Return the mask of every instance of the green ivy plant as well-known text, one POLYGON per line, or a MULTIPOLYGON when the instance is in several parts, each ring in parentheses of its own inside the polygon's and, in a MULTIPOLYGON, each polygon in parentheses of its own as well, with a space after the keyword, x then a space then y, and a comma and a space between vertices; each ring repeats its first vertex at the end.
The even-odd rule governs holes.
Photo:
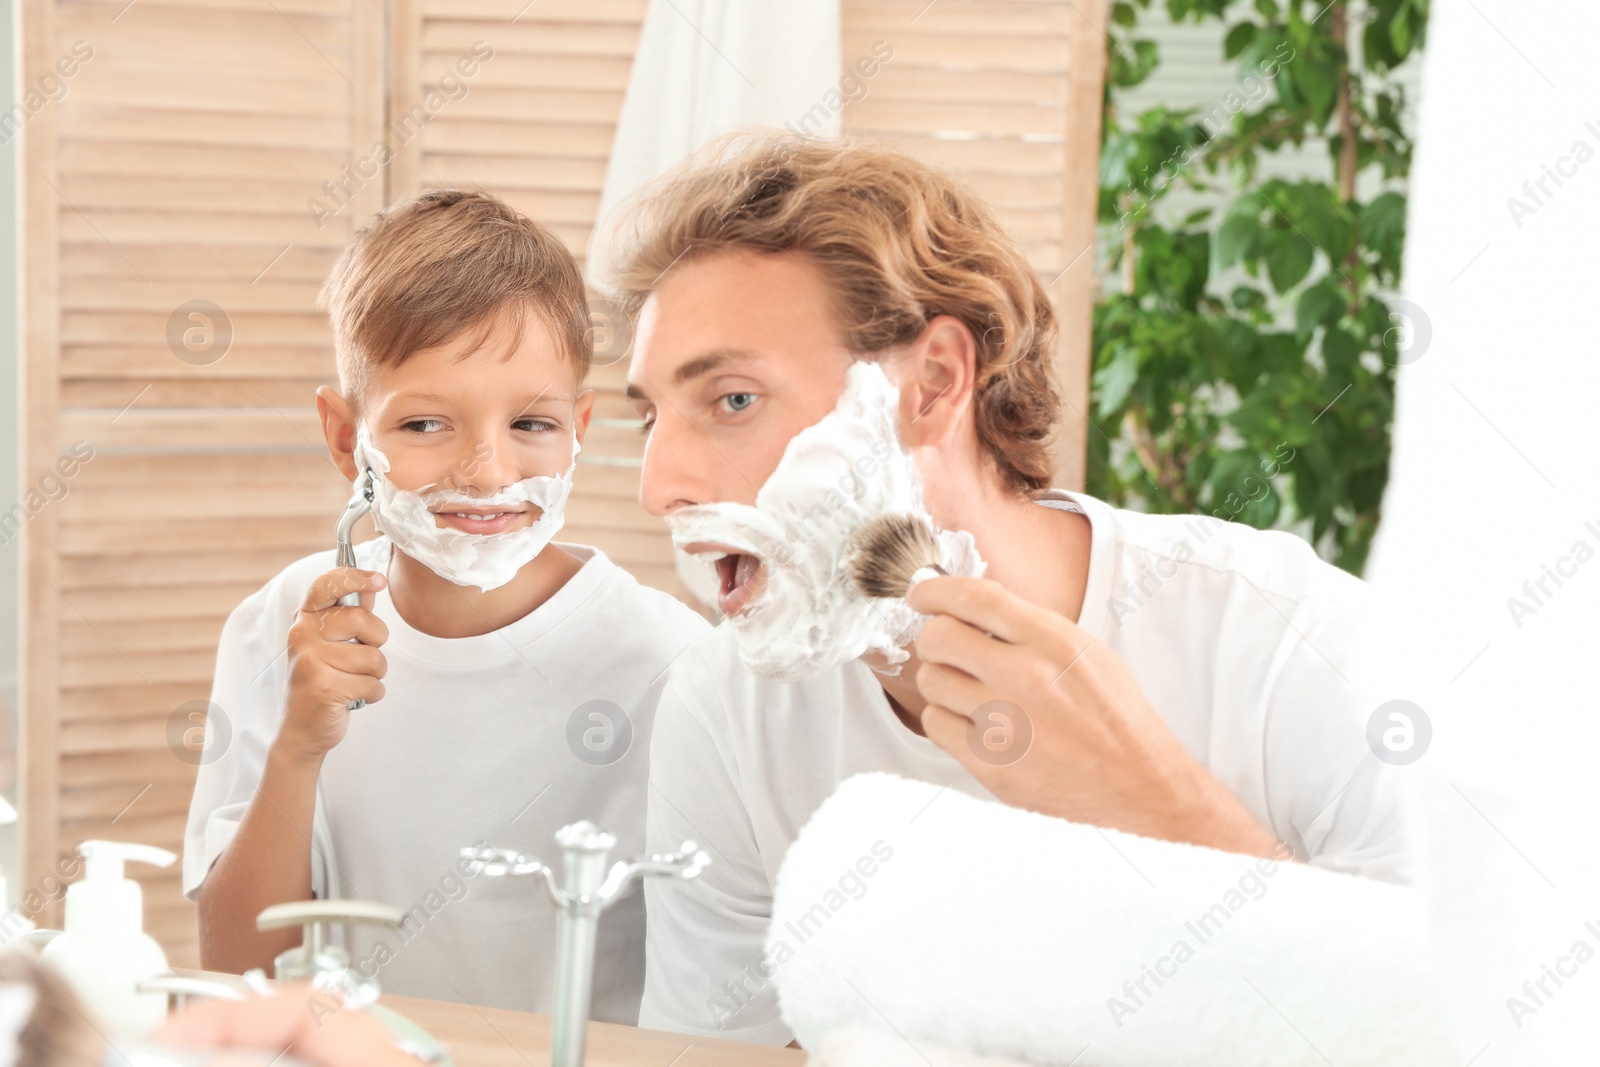
POLYGON ((1211 514, 1261 528, 1309 521, 1313 543, 1340 566, 1359 575, 1376 529, 1388 470, 1395 370, 1406 343, 1402 317, 1392 312, 1400 274, 1412 140, 1400 121, 1406 105, 1394 71, 1423 41, 1429 1, 1164 0, 1173 22, 1226 22, 1223 58, 1238 65, 1236 88, 1210 107, 1119 113, 1118 92, 1147 80, 1159 64, 1157 45, 1138 36, 1140 17, 1152 0, 1120 0, 1112 4, 1098 212, 1108 244, 1095 311, 1088 467, 1089 490, 1100 498, 1154 512, 1211 514), (1269 178, 1271 153, 1318 136, 1328 139, 1328 171, 1308 179, 1269 178), (1223 203, 1180 217, 1162 202, 1181 187, 1201 191, 1223 203), (1357 176, 1371 170, 1381 191, 1364 202, 1356 196, 1357 176), (1352 35, 1359 35, 1361 66, 1351 65, 1352 35), (1224 271, 1242 280, 1225 287, 1224 271))

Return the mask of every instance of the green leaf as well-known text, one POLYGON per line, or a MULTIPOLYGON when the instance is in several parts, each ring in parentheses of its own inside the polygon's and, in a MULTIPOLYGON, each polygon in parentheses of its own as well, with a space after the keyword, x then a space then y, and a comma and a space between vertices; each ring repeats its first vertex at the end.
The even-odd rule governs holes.
POLYGON ((1181 225, 1186 228, 1193 227, 1206 220, 1214 213, 1214 209, 1208 207, 1192 211, 1185 216, 1181 225))
POLYGON ((1226 268, 1253 256, 1262 236, 1262 232, 1259 221, 1253 214, 1233 213, 1226 218, 1219 229, 1213 248, 1217 268, 1226 268))
POLYGON ((1403 3, 1390 22, 1389 29, 1389 38, 1398 57, 1405 57, 1410 53, 1414 40, 1408 4, 1403 3))
POLYGON ((1224 39, 1224 58, 1233 59, 1254 39, 1259 31, 1259 27, 1254 22, 1242 22, 1231 28, 1224 39))
POLYGON ((1113 5, 1111 14, 1113 22, 1124 27, 1134 27, 1137 23, 1137 14, 1132 4, 1125 2, 1118 2, 1113 5))
POLYGON ((1360 345, 1357 339, 1345 330, 1335 327, 1327 330, 1322 340, 1322 352, 1330 381, 1344 383, 1352 381, 1360 352, 1360 345))
POLYGON ((1333 114, 1338 88, 1338 71, 1332 64, 1316 61, 1307 57, 1289 66, 1289 72, 1310 107, 1314 121, 1318 128, 1324 128, 1333 114))
POLYGON ((1392 257, 1397 263, 1403 250, 1407 206, 1405 197, 1397 192, 1391 191, 1382 194, 1361 208, 1359 222, 1360 237, 1363 245, 1377 252, 1386 259, 1392 257))
POLYGON ((1296 306, 1296 332, 1303 340, 1308 339, 1318 326, 1333 326, 1340 318, 1348 306, 1348 294, 1331 275, 1307 288, 1300 294, 1296 306))
POLYGON ((1230 299, 1235 307, 1242 310, 1249 310, 1263 306, 1266 302, 1266 296, 1258 290, 1247 286, 1238 286, 1231 292, 1230 299))
POLYGON ((1096 417, 1104 420, 1121 409, 1138 377, 1138 349, 1130 345, 1121 345, 1116 350, 1109 361, 1093 374, 1093 383, 1096 394, 1096 417))
POLYGON ((1273 231, 1273 240, 1266 256, 1269 278, 1274 288, 1280 294, 1286 293, 1305 278, 1313 263, 1314 250, 1310 242, 1294 231, 1273 231))
POLYGON ((1264 18, 1270 20, 1275 20, 1279 14, 1279 7, 1275 0, 1255 0, 1255 7, 1257 12, 1264 18))

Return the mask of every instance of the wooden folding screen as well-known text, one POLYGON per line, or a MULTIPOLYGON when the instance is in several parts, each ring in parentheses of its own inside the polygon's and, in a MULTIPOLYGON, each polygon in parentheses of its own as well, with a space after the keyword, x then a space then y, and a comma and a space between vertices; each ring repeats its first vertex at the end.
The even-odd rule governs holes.
MULTIPOLYGON (((82 839, 110 837, 179 848, 197 754, 187 744, 208 694, 216 639, 228 611, 290 561, 328 546, 348 489, 324 455, 310 394, 332 378, 331 345, 313 297, 337 250, 374 210, 428 186, 460 182, 489 188, 551 226, 582 256, 592 223, 646 0, 60 0, 22 0, 23 90, 38 89, 21 121, 25 316, 25 487, 72 456, 65 494, 51 493, 25 523, 23 869, 13 891, 50 890, 47 872, 82 839)), ((1060 358, 1071 405, 1060 459, 1061 484, 1080 484, 1089 287, 1101 67, 1103 2, 1052 0, 844 0, 844 58, 849 64, 884 44, 893 52, 843 114, 847 132, 889 142, 962 173, 994 205, 1056 296, 1066 330, 1060 358)), ((563 537, 597 544, 648 583, 678 591, 668 539, 635 503, 640 442, 617 363, 594 373, 601 399, 563 537)), ((143 871, 150 927, 177 965, 197 962, 195 920, 173 870, 143 871)))

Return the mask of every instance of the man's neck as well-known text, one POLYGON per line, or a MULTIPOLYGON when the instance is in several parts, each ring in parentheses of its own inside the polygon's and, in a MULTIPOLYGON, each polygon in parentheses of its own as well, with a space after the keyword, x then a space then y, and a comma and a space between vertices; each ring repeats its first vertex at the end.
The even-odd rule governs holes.
MULTIPOLYGON (((985 515, 938 518, 944 528, 963 529, 973 534, 980 556, 987 562, 986 576, 1020 597, 1076 622, 1081 615, 1088 574, 1091 534, 1090 522, 1084 514, 1022 500, 989 506, 985 515)), ((899 675, 877 675, 897 716, 913 733, 923 734, 919 719, 927 703, 916 688, 916 674, 922 663, 914 642, 906 649, 910 658, 901 665, 899 675)), ((875 668, 884 665, 882 656, 874 655, 862 658, 875 668)))
POLYGON ((489 633, 516 622, 542 605, 583 567, 582 561, 552 544, 521 569, 509 583, 486 592, 475 587, 457 585, 395 548, 388 574, 390 595, 398 613, 412 628, 432 636, 450 638, 470 637, 489 633))

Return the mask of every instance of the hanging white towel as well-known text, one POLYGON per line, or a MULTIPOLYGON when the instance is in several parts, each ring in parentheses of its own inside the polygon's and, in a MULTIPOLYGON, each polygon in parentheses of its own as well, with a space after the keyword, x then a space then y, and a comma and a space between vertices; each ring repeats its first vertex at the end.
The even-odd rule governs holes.
POLYGON ((838 134, 840 107, 835 107, 841 78, 840 0, 652 0, 645 16, 615 136, 587 264, 591 283, 603 283, 606 221, 615 207, 638 187, 664 172, 716 134, 747 126, 785 127, 813 134, 838 134))

